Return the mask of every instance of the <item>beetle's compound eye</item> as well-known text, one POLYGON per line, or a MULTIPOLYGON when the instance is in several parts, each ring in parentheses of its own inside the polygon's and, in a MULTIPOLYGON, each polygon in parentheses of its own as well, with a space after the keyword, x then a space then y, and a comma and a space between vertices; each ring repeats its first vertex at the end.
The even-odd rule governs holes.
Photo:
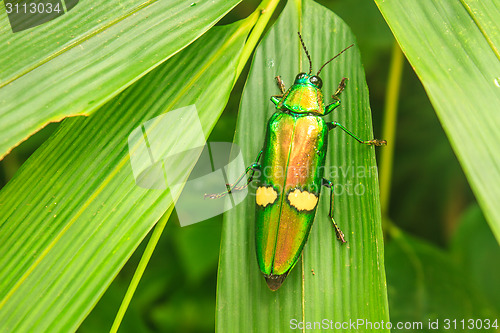
POLYGON ((302 79, 308 75, 305 73, 300 73, 296 76, 295 81, 298 81, 302 79))
POLYGON ((310 83, 311 83, 319 88, 323 87, 322 86, 322 81, 320 77, 316 76, 313 76, 309 78, 310 83))

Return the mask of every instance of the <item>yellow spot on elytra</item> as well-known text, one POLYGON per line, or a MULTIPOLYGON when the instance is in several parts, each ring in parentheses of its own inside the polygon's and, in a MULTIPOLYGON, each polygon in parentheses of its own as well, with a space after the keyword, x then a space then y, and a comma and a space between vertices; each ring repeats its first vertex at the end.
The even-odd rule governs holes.
POLYGON ((300 211, 305 210, 309 211, 315 208, 318 201, 318 197, 313 194, 306 191, 301 192, 298 188, 294 191, 289 193, 288 198, 291 205, 300 211))
POLYGON ((277 192, 275 191, 273 187, 259 187, 256 192, 256 203, 260 206, 266 207, 269 204, 273 204, 277 197, 277 192))

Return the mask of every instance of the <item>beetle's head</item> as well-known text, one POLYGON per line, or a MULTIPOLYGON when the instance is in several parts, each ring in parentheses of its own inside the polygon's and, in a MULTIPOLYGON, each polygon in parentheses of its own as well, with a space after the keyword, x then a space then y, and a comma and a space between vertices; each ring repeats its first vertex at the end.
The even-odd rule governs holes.
POLYGON ((299 73, 296 77, 294 83, 294 85, 307 85, 320 89, 322 88, 322 81, 320 77, 316 75, 313 75, 305 73, 299 73))
POLYGON ((307 113, 321 115, 325 115, 325 108, 323 98, 323 94, 321 90, 323 84, 319 75, 324 66, 330 62, 346 50, 353 45, 351 45, 342 51, 323 65, 316 74, 312 74, 312 62, 309 54, 300 34, 298 33, 300 41, 303 47, 305 53, 309 61, 309 73, 299 73, 296 77, 294 83, 284 95, 277 105, 277 109, 285 109, 295 113, 307 113))
POLYGON ((312 113, 321 115, 325 113, 323 98, 323 94, 321 90, 322 84, 322 80, 316 75, 308 73, 299 73, 296 77, 293 85, 289 89, 284 96, 278 107, 282 107, 295 113, 312 113))

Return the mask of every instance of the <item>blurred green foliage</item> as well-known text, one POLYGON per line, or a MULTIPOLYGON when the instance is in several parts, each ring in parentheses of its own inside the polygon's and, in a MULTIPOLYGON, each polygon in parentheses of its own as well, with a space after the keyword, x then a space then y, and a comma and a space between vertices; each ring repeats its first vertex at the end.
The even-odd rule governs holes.
MULTIPOLYGON (((391 320, 418 320, 449 317, 460 319, 481 318, 500 314, 500 291, 498 287, 500 250, 477 205, 463 173, 420 82, 409 65, 405 63, 401 89, 396 142, 388 142, 395 145, 393 177, 389 217, 403 232, 386 240, 386 264, 391 320)), ((119 332, 213 332, 215 324, 215 309, 217 268, 222 216, 180 229, 175 213, 171 218, 128 310, 119 332)), ((362 0, 321 0, 321 4, 329 8, 346 21, 356 35, 366 71, 374 122, 375 138, 380 136, 391 50, 394 40, 374 2, 362 0)), ((80 328, 80 332, 100 332, 110 327, 148 239, 141 246, 124 268, 80 328)), ((0 164, 0 187, 6 184, 22 164, 57 128, 58 124, 50 124, 16 148, 0 164)), ((210 137, 210 141, 232 141, 235 129, 240 97, 248 70, 248 66, 236 85, 227 107, 210 137)), ((220 23, 228 23, 245 17, 257 7, 258 1, 247 1, 238 6, 220 23)))

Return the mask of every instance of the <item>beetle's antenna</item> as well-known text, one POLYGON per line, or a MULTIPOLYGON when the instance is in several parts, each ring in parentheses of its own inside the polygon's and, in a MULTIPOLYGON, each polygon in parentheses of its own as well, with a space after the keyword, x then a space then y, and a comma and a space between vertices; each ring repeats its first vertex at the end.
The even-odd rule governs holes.
POLYGON ((353 46, 355 45, 353 44, 351 44, 351 45, 347 47, 325 63, 318 71, 316 75, 319 76, 320 73, 323 68, 329 63, 337 57, 339 56, 348 49, 352 47, 353 46))
POLYGON ((312 63, 311 58, 308 52, 304 42, 301 36, 300 32, 298 32, 298 35, 303 48, 309 61, 309 73, 307 74, 311 74, 312 70, 312 63))

